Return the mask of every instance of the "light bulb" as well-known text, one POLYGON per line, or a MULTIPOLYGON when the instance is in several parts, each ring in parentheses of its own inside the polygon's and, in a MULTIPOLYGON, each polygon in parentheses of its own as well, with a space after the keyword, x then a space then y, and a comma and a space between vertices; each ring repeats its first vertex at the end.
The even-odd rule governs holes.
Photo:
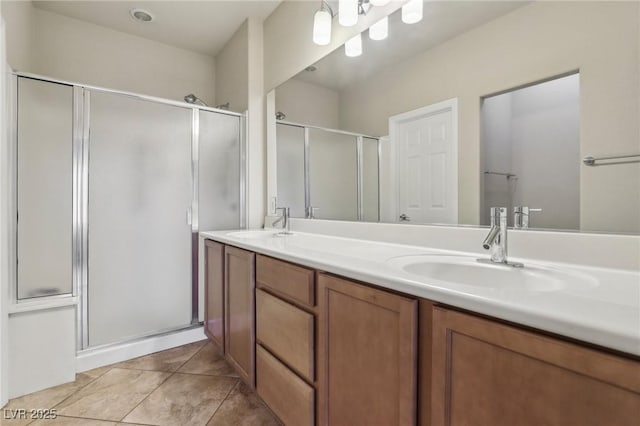
POLYGON ((369 29, 369 36, 371 40, 383 40, 387 38, 388 34, 388 17, 384 17, 384 18, 377 22, 372 25, 369 29))
POLYGON ((362 55, 362 40, 360 33, 348 40, 345 44, 345 52, 346 56, 351 57, 356 57, 362 55))
POLYGON ((370 0, 371 5, 376 6, 384 6, 390 3, 391 0, 370 0))
POLYGON ((413 24, 418 22, 422 20, 423 14, 423 0, 411 0, 402 7, 402 21, 407 24, 413 24))
POLYGON ((338 13, 338 18, 340 25, 347 27, 353 26, 357 24, 358 18, 358 0, 339 0, 338 13))
POLYGON ((324 46, 329 44, 331 40, 332 21, 332 17, 330 12, 326 10, 319 10, 314 14, 313 37, 313 42, 318 45, 324 46))

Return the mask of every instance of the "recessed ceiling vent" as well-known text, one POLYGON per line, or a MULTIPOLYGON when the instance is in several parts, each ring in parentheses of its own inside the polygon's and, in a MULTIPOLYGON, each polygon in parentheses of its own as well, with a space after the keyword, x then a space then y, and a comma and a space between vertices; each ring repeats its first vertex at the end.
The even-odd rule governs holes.
POLYGON ((149 12, 145 10, 137 8, 133 9, 131 9, 130 12, 131 17, 140 22, 146 23, 151 22, 154 20, 154 16, 149 12))

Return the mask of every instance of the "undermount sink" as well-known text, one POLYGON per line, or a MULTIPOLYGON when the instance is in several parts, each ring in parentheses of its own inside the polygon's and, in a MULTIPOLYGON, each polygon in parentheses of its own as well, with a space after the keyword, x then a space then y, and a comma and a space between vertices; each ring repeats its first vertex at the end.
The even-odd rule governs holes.
POLYGON ((597 283, 595 279, 587 275, 539 265, 526 265, 522 268, 515 268, 507 265, 484 263, 478 262, 475 257, 465 256, 433 255, 409 255, 392 258, 387 260, 388 264, 410 274, 435 280, 491 289, 517 288, 537 292, 544 292, 555 291, 572 286, 593 286, 597 283))

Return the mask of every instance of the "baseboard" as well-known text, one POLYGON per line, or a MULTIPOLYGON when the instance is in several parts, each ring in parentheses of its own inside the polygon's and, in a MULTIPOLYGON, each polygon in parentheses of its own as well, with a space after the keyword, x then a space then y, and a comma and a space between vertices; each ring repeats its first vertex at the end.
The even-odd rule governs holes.
POLYGON ((201 326, 157 336, 152 336, 142 339, 117 345, 100 348, 84 350, 78 353, 76 357, 76 371, 81 372, 104 366, 175 347, 205 339, 206 337, 201 326))

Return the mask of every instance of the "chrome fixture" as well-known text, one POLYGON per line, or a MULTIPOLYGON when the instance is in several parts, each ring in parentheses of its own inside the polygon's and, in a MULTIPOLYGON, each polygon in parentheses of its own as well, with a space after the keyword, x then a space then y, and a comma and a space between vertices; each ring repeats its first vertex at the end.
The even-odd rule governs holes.
POLYGON ((623 155, 611 156, 599 157, 587 156, 582 159, 583 163, 587 166, 594 166, 607 165, 620 164, 635 163, 640 162, 640 154, 631 154, 627 155, 623 155))
POLYGON ((290 207, 276 207, 276 211, 281 210, 283 215, 271 224, 274 226, 281 222, 282 222, 282 231, 278 233, 281 235, 288 235, 292 234, 290 230, 290 207))
POLYGON ((229 102, 225 102, 227 103, 217 105, 213 108, 225 110, 229 110, 230 104, 229 102))
POLYGON ((319 207, 310 206, 305 208, 305 217, 308 219, 315 219, 315 211, 320 209, 319 208, 319 207))
POLYGON ((311 65, 307 67, 306 66, 305 71, 310 72, 315 72, 317 69, 317 67, 313 65, 311 65))
POLYGON ((135 8, 130 10, 130 16, 137 21, 144 23, 148 23, 153 21, 154 20, 154 16, 149 12, 145 10, 137 8, 135 8))
POLYGON ((529 229, 529 219, 530 213, 535 212, 542 212, 542 208, 531 208, 527 206, 516 206, 513 213, 514 227, 516 229, 529 229))
POLYGON ((205 102, 198 98, 195 94, 191 93, 192 94, 189 94, 184 97, 184 101, 188 103, 193 104, 199 105, 207 107, 208 106, 205 102))
POLYGON ((490 251, 491 255, 490 259, 478 259, 478 262, 500 264, 515 267, 523 267, 523 263, 512 262, 508 262, 507 257, 508 253, 507 246, 507 208, 503 207, 492 207, 490 210, 490 221, 491 227, 489 233, 483 242, 483 248, 490 251))
POLYGON ((276 120, 285 120, 286 118, 286 114, 280 111, 279 111, 275 113, 276 120))

